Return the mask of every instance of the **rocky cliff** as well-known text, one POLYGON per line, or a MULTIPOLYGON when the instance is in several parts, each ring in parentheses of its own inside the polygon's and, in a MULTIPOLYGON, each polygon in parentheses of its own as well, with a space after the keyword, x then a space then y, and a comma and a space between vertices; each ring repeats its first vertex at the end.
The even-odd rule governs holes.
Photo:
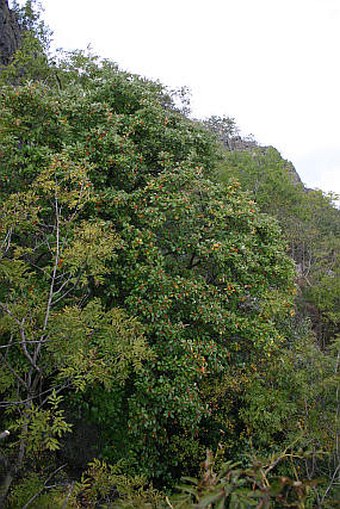
POLYGON ((13 55, 20 45, 20 29, 14 14, 10 9, 8 4, 8 0, 0 0, 0 67, 9 63, 13 55))

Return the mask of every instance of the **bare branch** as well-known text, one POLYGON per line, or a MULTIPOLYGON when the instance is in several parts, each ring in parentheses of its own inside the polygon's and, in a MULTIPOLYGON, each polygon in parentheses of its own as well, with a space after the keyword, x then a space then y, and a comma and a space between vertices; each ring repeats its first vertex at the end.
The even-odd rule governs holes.
MULTIPOLYGON (((79 274, 76 281, 75 282, 68 290, 64 292, 64 294, 59 297, 55 300, 53 301, 51 305, 53 306, 55 305, 62 300, 77 287, 80 280, 81 274, 80 272, 79 274)), ((71 281, 71 278, 69 278, 62 286, 61 288, 71 281)), ((60 289, 54 294, 55 295, 60 292, 60 289)))
POLYGON ((1 245, 1 249, 4 249, 3 254, 2 252, 1 258, 3 258, 9 249, 11 244, 12 230, 13 232, 12 228, 10 228, 7 233, 1 245))
POLYGON ((18 326, 19 328, 19 332, 22 340, 21 343, 23 353, 26 358, 34 369, 40 372, 40 368, 37 366, 35 361, 32 357, 30 353, 27 348, 27 342, 25 330, 24 326, 25 322, 25 317, 21 320, 19 320, 9 308, 4 304, 0 302, 0 306, 15 322, 18 326))
POLYGON ((62 509, 66 509, 68 504, 68 502, 73 492, 75 485, 75 484, 73 481, 70 486, 69 491, 62 506, 62 509))
MULTIPOLYGON (((1 349, 6 349, 12 346, 18 345, 22 345, 23 342, 21 341, 14 341, 5 345, 1 345, 0 348, 1 349)), ((41 340, 26 340, 26 344, 36 344, 41 342, 41 340)), ((49 340, 46 339, 42 341, 45 343, 49 340)))
POLYGON ((334 472, 330 481, 330 482, 321 499, 321 505, 322 505, 335 481, 340 470, 340 464, 338 464, 337 467, 334 472))
POLYGON ((43 327, 43 334, 41 338, 42 341, 38 344, 36 349, 34 353, 34 361, 36 364, 43 343, 45 332, 47 328, 50 314, 51 308, 54 292, 55 283, 56 279, 58 266, 60 255, 60 211, 59 207, 57 193, 55 196, 55 201, 54 205, 55 209, 56 222, 55 226, 56 230, 56 244, 54 264, 52 272, 48 299, 47 303, 43 327))
POLYGON ((48 395, 39 406, 40 409, 47 401, 49 397, 50 393, 54 392, 53 391, 57 394, 61 392, 63 390, 71 385, 70 381, 67 381, 67 382, 59 386, 54 386, 38 394, 33 395, 23 400, 18 401, 0 402, 0 408, 6 408, 12 406, 16 406, 25 404, 30 402, 44 395, 48 394, 48 395))
POLYGON ((25 387, 26 390, 28 390, 28 386, 24 379, 17 374, 17 373, 9 363, 5 357, 1 354, 0 354, 3 361, 12 374, 23 387, 25 387))
POLYGON ((43 492, 47 489, 52 489, 60 485, 56 484, 49 486, 48 483, 54 476, 66 466, 66 464, 63 464, 52 472, 52 473, 47 479, 44 483, 44 486, 35 494, 34 494, 22 508, 23 509, 27 509, 43 492))

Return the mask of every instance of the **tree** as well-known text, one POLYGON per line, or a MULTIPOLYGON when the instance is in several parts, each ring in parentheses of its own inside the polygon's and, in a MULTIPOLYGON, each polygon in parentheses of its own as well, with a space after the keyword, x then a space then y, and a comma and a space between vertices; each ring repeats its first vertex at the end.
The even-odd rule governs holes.
MULTIPOLYGON (((4 497, 10 484, 9 477, 15 476, 29 460, 49 451, 60 449, 60 438, 72 428, 64 419, 63 394, 70 390, 81 391, 99 384, 109 391, 123 383, 131 369, 138 370, 149 354, 141 325, 120 308, 106 307, 92 294, 102 285, 108 264, 113 262, 121 245, 121 239, 110 223, 86 216, 85 211, 95 200, 88 174, 88 166, 73 163, 65 149, 58 155, 51 156, 49 163, 37 176, 31 175, 30 190, 11 193, 1 192, 1 247, 0 270, 1 289, 0 296, 0 328, 2 336, 0 354, 3 368, 0 377, 1 394, 5 397, 0 404, 6 410, 3 425, 11 430, 15 440, 15 452, 9 452, 6 459, 9 471, 4 497)), ((20 90, 24 95, 34 85, 30 85, 20 90)))
POLYGON ((242 364, 268 353, 280 343, 282 334, 275 317, 290 310, 293 271, 275 223, 258 213, 252 201, 234 185, 215 184, 207 178, 216 163, 215 143, 202 127, 171 109, 164 109, 161 86, 119 71, 115 65, 76 54, 58 67, 59 84, 29 83, 14 87, 4 85, 1 103, 1 160, 3 240, 1 313, 3 332, 2 352, 5 364, 3 393, 18 425, 9 417, 4 423, 21 445, 20 462, 29 452, 58 447, 58 436, 70 429, 61 411, 71 406, 70 388, 84 392, 77 403, 85 417, 105 429, 107 457, 114 461, 126 456, 132 466, 146 471, 149 477, 168 480, 183 468, 190 470, 190 456, 194 448, 197 459, 207 442, 215 444, 218 439, 203 430, 215 418, 204 393, 204 380, 220 377, 233 364, 242 364), (186 444, 181 459, 173 455, 183 438, 186 444), (134 460, 143 452, 146 463, 141 466, 134 460), (104 386, 105 397, 100 398, 97 388, 104 386))
POLYGON ((340 212, 334 205, 334 196, 317 190, 309 190, 304 187, 293 166, 282 158, 276 149, 261 147, 243 151, 225 152, 217 178, 227 182, 231 178, 238 178, 244 189, 249 190, 262 211, 276 217, 288 242, 290 255, 296 263, 300 290, 299 309, 301 316, 310 317, 321 346, 324 347, 333 340, 339 329, 339 286, 338 288, 340 212))

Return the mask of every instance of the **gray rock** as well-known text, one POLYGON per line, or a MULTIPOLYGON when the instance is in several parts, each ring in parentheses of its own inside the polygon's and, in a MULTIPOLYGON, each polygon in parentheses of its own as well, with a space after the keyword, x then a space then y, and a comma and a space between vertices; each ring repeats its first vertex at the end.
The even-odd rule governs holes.
POLYGON ((17 49, 20 47, 20 28, 14 13, 10 9, 8 5, 8 0, 0 0, 0 68, 4 65, 8 65, 17 49))

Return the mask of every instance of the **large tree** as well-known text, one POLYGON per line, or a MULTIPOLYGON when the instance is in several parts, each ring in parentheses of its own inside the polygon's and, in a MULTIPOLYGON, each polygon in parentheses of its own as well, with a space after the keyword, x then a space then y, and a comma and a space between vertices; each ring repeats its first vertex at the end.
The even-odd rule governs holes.
POLYGON ((207 380, 219 380, 235 365, 242 366, 270 353, 284 339, 278 323, 289 310, 293 271, 275 223, 258 212, 253 202, 235 185, 214 184, 209 178, 215 163, 215 143, 203 128, 162 105, 167 99, 160 86, 122 72, 109 62, 97 63, 78 54, 58 70, 58 81, 54 87, 32 82, 16 87, 4 86, 1 101, 1 194, 2 218, 1 297, 2 357, 5 369, 2 374, 3 405, 8 411, 3 425, 11 429, 19 447, 19 464, 31 453, 58 447, 57 437, 70 428, 61 414, 62 397, 70 399, 70 389, 83 392, 79 407, 85 412, 84 400, 91 412, 87 417, 106 427, 106 449, 113 461, 126 456, 131 463, 143 452, 143 468, 149 476, 164 479, 188 466, 192 453, 199 458, 205 445, 215 446, 225 432, 204 390, 207 380), (184 445, 181 461, 175 455, 181 441, 184 445), (128 364, 132 364, 134 375, 129 375, 128 364))

